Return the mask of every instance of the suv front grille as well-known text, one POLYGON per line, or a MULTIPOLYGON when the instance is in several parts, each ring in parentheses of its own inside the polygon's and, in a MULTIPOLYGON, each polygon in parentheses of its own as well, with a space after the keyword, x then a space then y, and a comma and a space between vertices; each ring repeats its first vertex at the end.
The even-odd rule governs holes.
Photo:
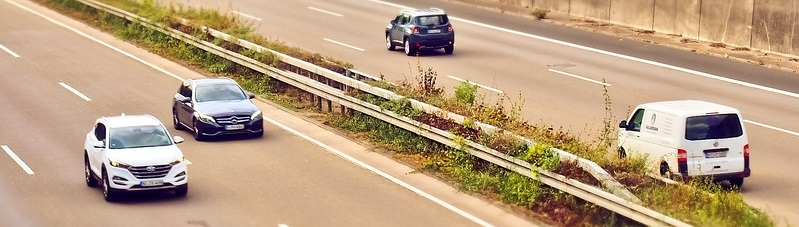
POLYGON ((250 116, 238 115, 239 116, 233 115, 235 116, 217 117, 215 119, 218 124, 240 124, 245 123, 250 121, 250 116))
POLYGON ((130 167, 128 170, 137 178, 141 179, 160 178, 166 176, 173 166, 170 165, 156 165, 152 166, 141 166, 130 167), (148 169, 149 167, 154 167, 152 168, 148 169))

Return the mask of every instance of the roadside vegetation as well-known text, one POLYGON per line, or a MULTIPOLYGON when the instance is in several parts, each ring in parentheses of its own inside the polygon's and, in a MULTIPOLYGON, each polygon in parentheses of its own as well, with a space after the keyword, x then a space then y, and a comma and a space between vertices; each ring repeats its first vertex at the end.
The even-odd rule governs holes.
MULTIPOLYGON (((585 142, 571 133, 545 126, 528 124, 520 115, 524 99, 504 96, 492 101, 477 95, 477 87, 465 82, 456 87, 451 96, 435 84, 437 73, 418 62, 416 68, 409 71, 415 81, 401 81, 395 85, 380 81, 371 82, 375 86, 386 88, 406 97, 418 100, 467 117, 467 122, 461 125, 444 118, 413 108, 408 99, 387 100, 364 93, 352 92, 354 96, 402 115, 457 135, 459 142, 473 141, 541 167, 591 185, 599 186, 598 182, 572 162, 560 162, 552 147, 559 148, 596 162, 641 199, 644 206, 697 226, 772 226, 773 223, 765 213, 746 204, 739 192, 722 188, 717 184, 701 179, 678 185, 669 185, 648 177, 643 156, 617 159, 614 146, 615 121, 610 113, 610 94, 605 90, 606 113, 604 127, 594 141, 585 142), (486 133, 470 125, 476 121, 491 124, 514 134, 535 140, 536 146, 528 146, 525 142, 503 133, 486 133)), ((640 225, 614 213, 526 177, 472 156, 460 149, 448 147, 361 113, 323 113, 307 100, 308 94, 247 68, 140 25, 96 10, 73 0, 34 0, 161 55, 201 70, 210 75, 234 78, 245 88, 294 111, 317 113, 325 123, 370 141, 378 148, 424 172, 453 183, 463 191, 502 201, 520 212, 555 225, 570 226, 580 225, 597 226, 640 225)), ((213 10, 179 6, 156 5, 153 1, 101 0, 107 4, 112 5, 237 52, 272 66, 287 70, 298 71, 281 63, 276 55, 250 51, 203 33, 199 27, 180 25, 180 18, 190 20, 193 25, 203 25, 341 73, 354 66, 349 63, 305 51, 264 37, 254 32, 253 24, 232 15, 213 10)))

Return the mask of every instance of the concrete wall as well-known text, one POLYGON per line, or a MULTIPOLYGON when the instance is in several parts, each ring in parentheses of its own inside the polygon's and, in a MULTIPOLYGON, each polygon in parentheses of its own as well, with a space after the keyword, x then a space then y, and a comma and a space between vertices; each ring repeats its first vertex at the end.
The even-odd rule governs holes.
POLYGON ((684 37, 728 44, 790 55, 799 56, 799 0, 483 0, 528 7, 546 9, 595 20, 620 24, 661 33, 680 35, 684 37))
POLYGON ((699 35, 700 9, 700 0, 657 0, 655 3, 653 26, 653 30, 662 33, 680 35, 687 38, 698 39, 699 35))
POLYGON ((791 1, 781 0, 756 0, 754 8, 754 20, 752 26, 752 48, 783 53, 791 53, 798 56, 799 50, 799 37, 796 37, 797 23, 797 10, 799 2, 795 0, 791 1))
POLYGON ((652 30, 653 24, 655 0, 612 0, 610 6, 610 20, 614 23, 620 24, 646 30, 652 30))

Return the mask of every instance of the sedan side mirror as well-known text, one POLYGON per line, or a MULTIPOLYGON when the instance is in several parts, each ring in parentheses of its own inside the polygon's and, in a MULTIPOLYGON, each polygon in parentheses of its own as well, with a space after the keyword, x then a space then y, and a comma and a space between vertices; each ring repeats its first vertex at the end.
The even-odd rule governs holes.
POLYGON ((184 138, 183 138, 180 136, 174 136, 173 139, 174 143, 177 144, 184 142, 184 138))
POLYGON ((186 97, 180 94, 177 94, 174 96, 176 101, 183 103, 190 102, 191 100, 191 98, 190 97, 186 97))
POLYGON ((95 148, 104 148, 105 146, 105 145, 104 141, 96 141, 92 143, 92 146, 95 148))
POLYGON ((622 120, 619 125, 619 128, 624 128, 626 129, 628 127, 627 122, 626 120, 622 120))
POLYGON ((256 95, 252 93, 248 92, 247 91, 247 95, 249 99, 252 99, 256 97, 256 95))

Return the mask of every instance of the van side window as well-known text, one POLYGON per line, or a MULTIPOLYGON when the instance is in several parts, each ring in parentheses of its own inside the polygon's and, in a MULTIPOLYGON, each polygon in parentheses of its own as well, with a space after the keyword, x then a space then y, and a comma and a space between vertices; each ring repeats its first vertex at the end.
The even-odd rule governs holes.
POLYGON ((629 125, 627 130, 630 131, 640 131, 642 123, 644 113, 644 109, 638 109, 634 114, 630 120, 628 124, 629 125))

